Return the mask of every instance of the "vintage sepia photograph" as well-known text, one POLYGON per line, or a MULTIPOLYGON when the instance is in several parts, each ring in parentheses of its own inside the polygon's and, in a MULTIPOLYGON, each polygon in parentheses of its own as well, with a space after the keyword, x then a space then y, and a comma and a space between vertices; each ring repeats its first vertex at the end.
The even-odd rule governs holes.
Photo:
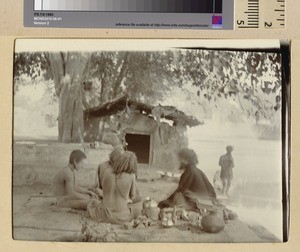
POLYGON ((200 40, 194 41, 148 40, 21 39, 17 39, 15 45, 14 63, 12 192, 13 196, 13 236, 14 240, 71 242, 216 243, 271 243, 284 241, 284 208, 283 204, 285 181, 283 124, 285 100, 283 96, 285 84, 282 68, 283 64, 280 40, 200 40))

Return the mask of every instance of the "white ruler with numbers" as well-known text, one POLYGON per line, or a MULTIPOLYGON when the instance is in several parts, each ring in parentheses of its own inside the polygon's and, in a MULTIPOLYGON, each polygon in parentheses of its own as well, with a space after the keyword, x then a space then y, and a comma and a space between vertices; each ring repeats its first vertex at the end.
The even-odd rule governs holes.
POLYGON ((286 0, 237 0, 235 3, 235 29, 268 29, 285 29, 286 11, 286 0))

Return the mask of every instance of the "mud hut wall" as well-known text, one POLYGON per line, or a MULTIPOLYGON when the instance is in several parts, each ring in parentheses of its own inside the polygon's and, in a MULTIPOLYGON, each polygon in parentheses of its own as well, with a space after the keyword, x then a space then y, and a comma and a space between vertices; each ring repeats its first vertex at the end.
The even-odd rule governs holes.
POLYGON ((153 118, 143 114, 139 112, 134 112, 130 114, 128 119, 122 122, 121 121, 122 127, 126 129, 125 131, 129 131, 136 132, 136 134, 147 134, 151 135, 153 133, 157 126, 157 123, 153 118))
POLYGON ((180 149, 188 146, 188 142, 186 134, 186 126, 182 124, 175 126, 171 126, 165 122, 156 122, 153 118, 137 112, 131 114, 127 120, 122 123, 125 133, 146 135, 150 135, 150 165, 158 169, 168 171, 170 170, 175 171, 178 167, 177 154, 180 149))
POLYGON ((188 146, 188 141, 186 135, 186 126, 169 126, 169 124, 163 122, 155 130, 153 140, 154 138, 154 150, 153 161, 152 165, 160 170, 167 171, 175 171, 178 169, 179 165, 177 158, 177 154, 179 150, 188 146))
MULTIPOLYGON (((154 147, 154 141, 155 135, 154 134, 157 127, 157 122, 152 118, 139 112, 133 112, 135 113, 131 113, 128 119, 121 122, 122 128, 123 128, 125 133, 130 134, 149 135, 150 137, 150 147, 149 160, 149 164, 152 165, 153 161, 154 155, 156 151, 154 147)), ((159 145, 158 148, 162 148, 159 145)))
POLYGON ((100 141, 101 139, 101 135, 99 130, 99 126, 101 119, 100 117, 96 117, 91 115, 87 115, 84 119, 84 135, 83 133, 84 141, 87 142, 100 141))

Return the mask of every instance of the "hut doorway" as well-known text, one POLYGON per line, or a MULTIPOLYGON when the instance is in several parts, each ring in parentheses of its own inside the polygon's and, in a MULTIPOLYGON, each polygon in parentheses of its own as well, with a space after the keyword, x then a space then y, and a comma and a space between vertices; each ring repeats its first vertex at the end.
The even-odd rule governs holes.
POLYGON ((145 164, 149 164, 150 160, 150 135, 132 134, 126 134, 125 138, 126 140, 127 146, 127 150, 130 151, 134 152, 136 154, 138 161, 138 163, 145 164))

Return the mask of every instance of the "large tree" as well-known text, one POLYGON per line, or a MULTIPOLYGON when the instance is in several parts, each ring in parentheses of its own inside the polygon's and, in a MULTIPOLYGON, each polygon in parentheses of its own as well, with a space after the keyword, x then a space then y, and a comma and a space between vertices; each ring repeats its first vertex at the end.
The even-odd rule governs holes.
POLYGON ((205 100, 211 104, 210 107, 218 109, 219 105, 223 106, 224 104, 219 101, 233 100, 237 102, 240 111, 249 117, 254 116, 257 110, 267 121, 272 117, 273 109, 276 104, 275 97, 281 94, 281 57, 280 53, 267 53, 240 51, 192 50, 179 50, 174 53, 175 57, 173 63, 174 72, 183 89, 188 82, 198 88, 197 95, 200 99, 205 100))
POLYGON ((224 106, 224 102, 228 99, 236 99, 240 105, 239 109, 247 117, 254 116, 254 111, 259 111, 265 118, 269 119, 274 105, 273 96, 280 93, 281 83, 281 58, 279 53, 266 53, 205 50, 183 49, 177 50, 151 51, 147 52, 127 51, 82 53, 76 52, 65 52, 49 53, 45 52, 27 53, 19 53, 15 55, 14 75, 15 79, 15 92, 22 83, 21 76, 25 75, 33 81, 37 78, 48 80, 53 79, 55 86, 55 93, 59 100, 59 135, 58 140, 64 142, 77 142, 82 141, 85 132, 92 132, 90 140, 98 133, 100 118, 95 118, 84 124, 84 109, 95 107, 126 94, 133 98, 152 104, 156 104, 164 100, 167 94, 175 88, 181 89, 188 93, 193 92, 188 90, 190 83, 198 90, 190 97, 199 104, 206 102, 212 107, 224 106), (251 106, 244 106, 247 101, 251 106))
MULTIPOLYGON (((90 90, 93 92, 85 92, 87 96, 85 100, 90 101, 94 96, 99 104, 105 103, 122 95, 126 94, 132 97, 151 103, 155 103, 164 96, 167 90, 171 88, 172 85, 176 84, 171 70, 171 66, 173 54, 171 51, 157 52, 159 51, 147 52, 126 52, 121 51, 117 52, 101 52, 92 54, 87 72, 90 79, 96 79, 99 83, 90 83, 86 91, 90 90)), ((92 103, 85 103, 86 106, 95 106, 95 103, 91 102, 92 103)))
POLYGON ((54 81, 56 94, 59 98, 58 136, 58 141, 66 143, 73 142, 83 142, 83 133, 84 131, 83 114, 82 85, 87 64, 90 56, 88 54, 69 52, 65 53, 62 52, 58 53, 49 53, 49 58, 54 81))
MULTIPOLYGON (((126 52, 96 52, 91 54, 70 52, 44 53, 24 53, 16 54, 15 59, 15 79, 16 83, 20 83, 20 76, 25 75, 30 77, 33 83, 36 78, 42 77, 46 79, 53 79, 55 86, 55 94, 59 99, 58 140, 61 142, 80 142, 85 137, 92 134, 92 136, 86 139, 91 140, 94 136, 99 135, 99 128, 100 118, 94 118, 84 123, 84 118, 83 111, 88 108, 96 106, 126 94, 134 98, 141 99, 147 102, 154 103, 163 97, 167 89, 170 88, 171 72, 168 68, 169 58, 172 53, 168 52, 126 52)), ((17 84, 15 90, 19 87, 17 84)), ((104 121, 103 127, 107 121, 104 121)))
MULTIPOLYGON (((95 107, 125 95, 150 104, 155 104, 163 98, 168 90, 175 84, 170 67, 172 56, 172 51, 157 52, 159 51, 146 52, 120 51, 118 52, 101 52, 92 54, 87 72, 90 79, 89 84, 85 86, 85 93, 84 104, 85 108, 95 107)), ((106 125, 110 123, 110 117, 100 118, 90 116, 85 119, 85 131, 84 136, 87 141, 98 140, 102 140, 103 133, 106 125)))

